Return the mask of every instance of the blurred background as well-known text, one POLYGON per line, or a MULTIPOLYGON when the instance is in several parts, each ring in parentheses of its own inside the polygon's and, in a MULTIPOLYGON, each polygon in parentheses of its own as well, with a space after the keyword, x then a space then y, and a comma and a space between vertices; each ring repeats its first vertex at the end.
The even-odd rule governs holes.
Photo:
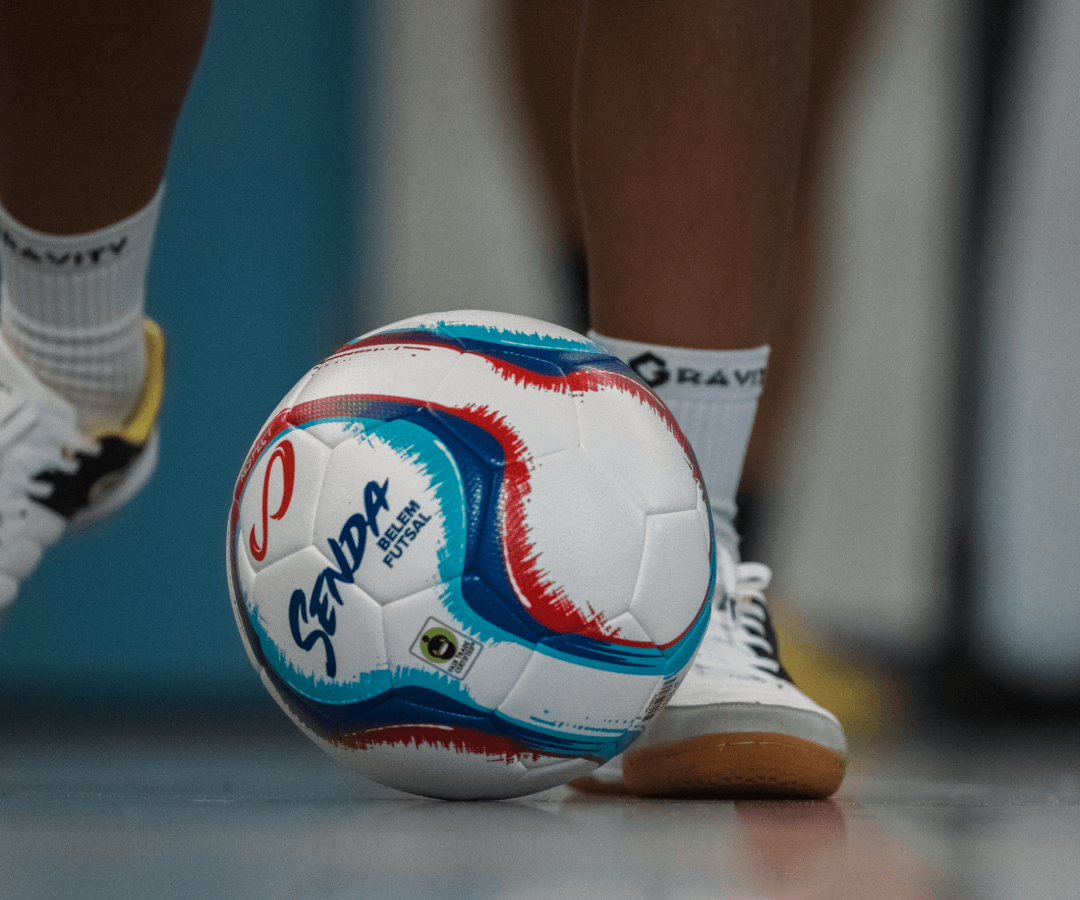
MULTIPOLYGON (((1064 1, 893 0, 876 4, 856 57, 828 167, 818 294, 780 461, 756 498, 754 545, 774 569, 783 635, 809 689, 871 736, 900 705, 919 717, 1073 716, 1080 708, 1080 479, 1077 474, 1080 313, 1080 151, 1080 7, 1064 1)), ((235 473, 268 411, 308 368, 353 335, 410 314, 456 308, 502 309, 573 325, 581 317, 514 114, 492 0, 218 0, 208 44, 176 136, 149 286, 149 309, 170 339, 161 467, 148 489, 105 528, 65 539, 24 587, 0 630, 0 706, 8 717, 183 708, 266 710, 270 704, 243 651, 229 607, 223 560, 224 529, 235 473)))

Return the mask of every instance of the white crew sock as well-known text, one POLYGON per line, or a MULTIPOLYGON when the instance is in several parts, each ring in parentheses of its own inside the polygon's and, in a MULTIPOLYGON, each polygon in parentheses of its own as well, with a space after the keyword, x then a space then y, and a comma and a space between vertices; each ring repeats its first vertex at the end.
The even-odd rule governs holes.
POLYGON ((76 408, 79 427, 90 434, 97 427, 122 423, 136 402, 144 380, 146 361, 143 321, 146 274, 162 196, 161 190, 141 211, 107 228, 79 235, 49 235, 19 224, 0 206, 0 331, 9 345, 47 387, 69 400, 76 408))
POLYGON ((745 456, 764 379, 769 346, 743 350, 699 350, 676 348, 611 338, 590 331, 589 337, 629 365, 657 394, 668 406, 693 448, 702 471, 710 501, 717 542, 727 548, 738 561, 738 539, 733 523, 736 512, 736 497, 745 456))

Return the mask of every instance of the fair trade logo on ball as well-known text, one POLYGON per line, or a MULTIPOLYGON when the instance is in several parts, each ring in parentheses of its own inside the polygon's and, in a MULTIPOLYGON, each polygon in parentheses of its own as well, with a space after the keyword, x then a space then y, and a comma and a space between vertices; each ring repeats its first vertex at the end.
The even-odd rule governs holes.
POLYGON ((433 617, 429 617, 410 649, 412 655, 458 679, 463 679, 480 654, 481 646, 461 632, 451 628, 433 617))

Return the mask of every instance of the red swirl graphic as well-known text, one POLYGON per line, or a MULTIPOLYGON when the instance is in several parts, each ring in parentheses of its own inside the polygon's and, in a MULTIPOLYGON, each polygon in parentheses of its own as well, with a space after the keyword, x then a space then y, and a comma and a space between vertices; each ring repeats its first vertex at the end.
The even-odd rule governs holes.
POLYGON ((262 529, 263 541, 260 547, 253 525, 249 537, 249 546, 252 557, 257 561, 262 561, 266 555, 268 543, 268 527, 269 519, 280 520, 288 509, 293 491, 295 468, 295 454, 291 442, 286 439, 277 446, 268 461, 264 477, 262 496, 262 529), (270 479, 275 461, 280 459, 283 481, 282 497, 277 511, 270 515, 268 508, 270 479))
POLYGON ((384 725, 352 732, 346 732, 331 738, 333 743, 353 749, 392 748, 403 750, 419 749, 425 747, 485 757, 487 762, 512 765, 523 759, 538 762, 544 755, 528 749, 505 736, 457 726, 438 725, 427 723, 416 724, 384 725))

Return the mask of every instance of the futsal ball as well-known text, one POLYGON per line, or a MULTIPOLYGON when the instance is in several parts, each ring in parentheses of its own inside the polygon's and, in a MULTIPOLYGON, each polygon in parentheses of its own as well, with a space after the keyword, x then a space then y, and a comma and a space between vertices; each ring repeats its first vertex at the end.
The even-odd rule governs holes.
POLYGON ((384 785, 436 798, 501 798, 539 791, 587 773, 624 749, 675 692, 707 625, 714 570, 711 522, 696 460, 667 408, 619 361, 579 334, 523 317, 468 311, 413 318, 362 336, 309 371, 278 406, 255 440, 238 477, 228 525, 227 566, 233 608, 248 654, 268 691, 302 731, 331 755, 384 785))

